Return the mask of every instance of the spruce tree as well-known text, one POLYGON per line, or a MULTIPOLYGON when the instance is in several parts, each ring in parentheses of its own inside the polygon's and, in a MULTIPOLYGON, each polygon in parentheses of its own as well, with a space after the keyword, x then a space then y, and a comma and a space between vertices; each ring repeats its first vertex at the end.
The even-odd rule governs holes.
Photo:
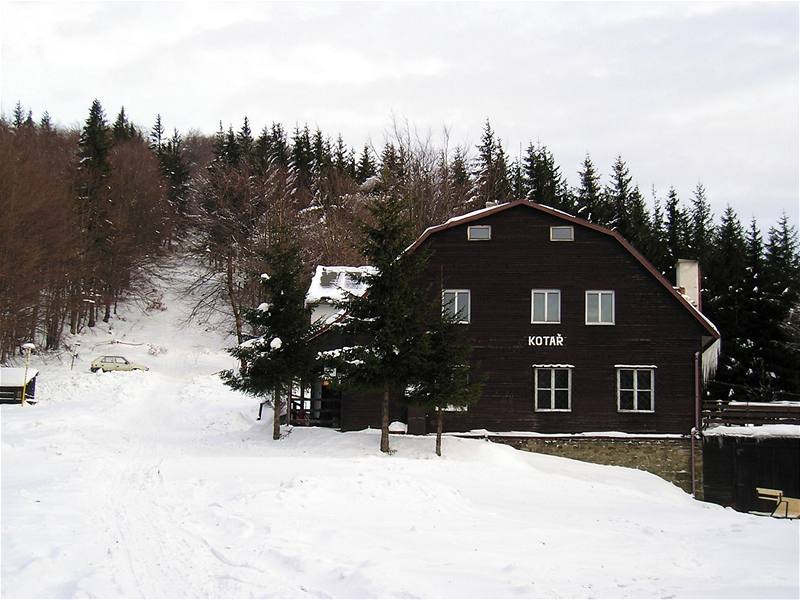
POLYGON ((361 250, 366 261, 374 268, 374 272, 362 276, 362 280, 368 287, 368 292, 361 297, 351 296, 348 300, 348 332, 357 339, 365 339, 363 345, 350 348, 343 358, 349 366, 346 377, 351 382, 374 385, 382 390, 381 413, 381 452, 390 452, 388 431, 389 423, 389 406, 392 395, 398 390, 402 390, 419 370, 422 350, 420 342, 425 331, 424 312, 419 310, 421 299, 426 297, 418 282, 425 260, 418 252, 406 254, 405 250, 412 241, 411 226, 400 196, 392 194, 373 196, 367 206, 370 219, 361 223, 362 237, 361 250))
POLYGON ((511 189, 511 195, 514 200, 522 199, 526 197, 527 193, 521 162, 520 160, 514 160, 509 169, 509 181, 511 189))
POLYGON ((743 384, 752 400, 772 400, 774 396, 774 380, 765 361, 767 348, 771 342, 771 334, 769 324, 776 317, 774 303, 768 301, 763 279, 764 271, 764 248, 761 234, 755 219, 752 219, 750 226, 745 235, 745 270, 742 282, 742 306, 740 320, 740 342, 745 370, 743 384))
MULTIPOLYGON (((157 114, 156 119, 150 133, 150 146, 158 158, 160 156, 162 151, 164 139, 165 131, 160 114, 157 114)), ((222 129, 222 125, 220 121, 220 133, 222 129)), ((124 107, 122 115, 124 116, 124 107)))
POLYGON ((241 155, 242 159, 252 164, 253 159, 253 149, 254 143, 248 117, 245 115, 242 126, 236 135, 237 142, 241 155))
MULTIPOLYGON (((108 263, 108 248, 111 223, 107 215, 109 208, 107 179, 110 172, 110 164, 109 159, 112 142, 111 130, 106 120, 106 116, 99 100, 95 99, 90 108, 89 115, 80 134, 77 171, 78 211, 83 242, 82 252, 84 275, 84 292, 93 295, 109 282, 98 281, 98 267, 108 263)), ((96 309, 95 298, 90 298, 92 302, 89 309, 88 327, 94 327, 96 320, 96 309)))
POLYGON ((474 187, 474 194, 479 205, 484 207, 487 203, 501 200, 497 196, 497 185, 495 179, 497 170, 495 164, 495 159, 497 152, 497 144, 489 120, 487 119, 480 144, 477 148, 478 152, 473 169, 474 187))
POLYGON ((273 408, 273 439, 280 440, 280 418, 284 394, 288 405, 291 401, 293 383, 309 376, 314 368, 316 352, 311 340, 317 329, 310 324, 310 308, 305 307, 306 275, 301 258, 297 236, 287 229, 280 228, 272 232, 273 244, 268 248, 265 258, 271 272, 261 278, 266 302, 255 308, 244 311, 245 317, 258 337, 240 344, 228 351, 243 364, 238 372, 228 371, 223 374, 223 379, 232 388, 263 397, 271 395, 273 408))
POLYGON ((434 411, 436 415, 436 454, 441 456, 441 443, 443 427, 443 411, 450 409, 464 410, 478 401, 481 393, 482 385, 475 373, 470 370, 471 345, 467 326, 459 324, 455 316, 444 314, 437 302, 425 335, 421 341, 423 355, 421 365, 412 378, 411 383, 407 388, 407 401, 434 411))
POLYGON ((692 206, 688 217, 689 221, 690 241, 693 257, 699 261, 701 266, 708 263, 710 252, 714 242, 713 237, 714 230, 713 217, 710 205, 706 197, 706 191, 702 183, 698 183, 693 193, 692 206))
POLYGON ((663 212, 660 199, 657 196, 653 187, 651 191, 653 198, 653 214, 651 222, 651 229, 645 254, 650 262, 663 274, 669 262, 666 237, 667 238, 663 212))
POLYGON ((132 140, 133 138, 135 130, 129 121, 125 112, 124 106, 122 106, 112 127, 112 137, 115 143, 132 140))
POLYGON ((466 208, 471 207, 472 201, 470 194, 471 183, 467 166, 467 159, 464 152, 461 148, 457 147, 454 152, 451 167, 452 182, 454 188, 454 192, 461 200, 461 205, 466 208))
POLYGON ((666 264, 659 265, 662 271, 669 280, 674 281, 676 264, 678 259, 686 257, 689 247, 689 227, 687 215, 680 203, 677 193, 674 188, 670 188, 667 197, 665 210, 666 216, 665 220, 666 242, 666 264))
POLYGON ((312 170, 315 177, 319 177, 328 176, 332 167, 333 161, 330 140, 324 137, 320 130, 316 128, 312 142, 312 154, 313 158, 312 165, 312 170))
POLYGON ((546 146, 540 144, 536 146, 529 144, 524 161, 524 180, 528 198, 535 202, 561 210, 572 211, 574 207, 569 200, 566 185, 552 154, 546 146))
POLYGON ((579 183, 576 193, 576 215, 599 225, 606 226, 611 220, 611 213, 606 207, 599 176, 588 153, 584 160, 582 170, 578 171, 579 183))
POLYGON ((291 171, 295 184, 295 189, 310 190, 312 178, 313 160, 310 132, 306 124, 302 129, 296 127, 292 136, 291 159, 291 171))
POLYGON ((629 216, 630 220, 628 241, 643 254, 647 254, 651 246, 652 224, 643 196, 636 185, 629 194, 629 216))
POLYGON ((167 182, 167 200, 179 217, 186 217, 188 210, 188 203, 190 176, 190 169, 181 137, 176 128, 171 138, 164 144, 160 159, 162 173, 167 182))
POLYGON ((775 376, 776 384, 783 393, 789 393, 788 399, 795 398, 800 392, 800 348, 798 348, 791 324, 797 322, 800 311, 800 255, 798 251, 797 230, 789 224, 788 217, 784 213, 776 226, 770 227, 765 248, 764 273, 762 280, 764 288, 766 310, 762 314, 762 325, 768 332, 768 343, 765 347, 765 361, 775 376))
POLYGON ((19 130, 24 126, 25 118, 25 112, 23 107, 20 101, 17 101, 13 111, 13 116, 12 125, 14 129, 19 130))
POLYGON ((49 113, 47 110, 45 110, 40 120, 39 126, 42 131, 48 133, 52 131, 53 127, 49 113))
POLYGON ((372 157, 369 147, 365 143, 356 169, 356 181, 360 184, 364 183, 369 178, 376 175, 377 173, 375 162, 372 157))
POLYGON ((503 202, 511 200, 512 192, 512 188, 509 176, 509 171, 506 153, 503 148, 501 140, 498 139, 492 168, 493 196, 497 201, 503 202))
POLYGON ((743 307, 745 295, 743 285, 746 275, 746 244, 743 230, 735 212, 729 205, 722 216, 716 235, 717 243, 711 256, 711 268, 709 272, 710 293, 704 311, 720 330, 723 336, 721 356, 715 384, 711 386, 712 392, 722 397, 732 397, 745 382, 745 375, 748 361, 747 350, 744 346, 744 316, 743 307))
POLYGON ((229 125, 229 129, 225 132, 223 140, 223 162, 230 167, 235 167, 239 166, 242 155, 241 148, 237 134, 234 131, 232 125, 229 125))
POLYGON ((694 191, 691 209, 688 216, 689 222, 689 237, 691 257, 699 261, 702 283, 701 297, 704 305, 708 295, 708 276, 707 272, 711 263, 711 256, 715 242, 714 235, 715 231, 714 227, 713 216, 710 205, 706 197, 706 191, 702 184, 698 183, 694 191))
POLYGON ((630 198, 632 178, 626 163, 619 155, 613 164, 610 179, 610 183, 605 189, 606 201, 614 214, 606 225, 615 229, 627 240, 631 234, 630 198))
POLYGON ((289 144, 286 133, 283 127, 280 123, 273 123, 271 127, 271 136, 272 160, 274 164, 285 168, 289 166, 291 160, 289 144))

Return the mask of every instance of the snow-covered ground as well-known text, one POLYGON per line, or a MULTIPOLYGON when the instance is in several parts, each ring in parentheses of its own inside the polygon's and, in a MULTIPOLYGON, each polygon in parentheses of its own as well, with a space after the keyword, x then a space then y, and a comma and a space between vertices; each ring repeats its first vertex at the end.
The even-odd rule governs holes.
POLYGON ((213 373, 234 364, 222 348, 232 342, 203 326, 180 327, 188 302, 167 288, 163 310, 144 315, 129 307, 121 318, 82 337, 83 348, 72 372, 68 360, 33 359, 39 374, 36 407, 2 405, 2 597, 799 597, 799 523, 747 515, 698 501, 649 473, 521 452, 482 440, 445 438, 443 458, 435 457, 432 438, 392 436, 395 455, 381 455, 376 431, 341 434, 331 430, 295 428, 279 442, 272 441, 269 417, 256 422, 257 400, 226 389, 213 373), (150 372, 90 374, 88 363, 101 354, 119 354, 150 367, 150 372), (141 345, 97 345, 113 339, 141 345), (147 343, 167 351, 149 355, 147 343))

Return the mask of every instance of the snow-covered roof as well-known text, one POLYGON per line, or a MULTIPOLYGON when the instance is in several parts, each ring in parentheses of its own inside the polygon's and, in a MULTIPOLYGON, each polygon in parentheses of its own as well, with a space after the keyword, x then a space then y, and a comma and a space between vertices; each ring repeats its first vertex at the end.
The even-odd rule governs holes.
POLYGON ((737 437, 760 438, 774 437, 783 438, 800 438, 800 425, 786 424, 768 424, 751 426, 741 425, 737 426, 713 425, 703 431, 703 436, 724 436, 737 437))
POLYGON ((316 269, 306 296, 306 305, 327 300, 335 302, 344 300, 349 293, 360 297, 367 291, 367 285, 359 281, 359 276, 375 273, 375 268, 368 266, 353 267, 349 266, 325 266, 319 265, 316 269))
POLYGON ((29 383, 38 373, 38 369, 28 368, 27 371, 27 382, 25 380, 25 368, 12 368, 0 367, 0 387, 21 387, 26 383, 29 383))

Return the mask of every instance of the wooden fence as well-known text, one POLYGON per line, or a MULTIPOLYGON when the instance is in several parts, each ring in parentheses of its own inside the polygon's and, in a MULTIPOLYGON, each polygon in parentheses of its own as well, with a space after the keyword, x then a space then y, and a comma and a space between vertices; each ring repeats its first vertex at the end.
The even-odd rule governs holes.
POLYGON ((702 412, 703 428, 713 424, 734 425, 756 425, 783 424, 800 425, 800 403, 760 403, 715 401, 704 403, 702 412))

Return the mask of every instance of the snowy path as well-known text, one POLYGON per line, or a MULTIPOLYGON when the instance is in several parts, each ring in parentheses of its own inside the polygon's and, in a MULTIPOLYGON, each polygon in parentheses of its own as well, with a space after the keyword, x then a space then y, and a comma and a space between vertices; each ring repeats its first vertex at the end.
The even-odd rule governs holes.
POLYGON ((380 455, 376 432, 341 434, 329 430, 297 429, 278 443, 271 441, 271 423, 255 421, 257 401, 226 389, 212 373, 232 365, 220 336, 203 328, 181 329, 184 302, 169 291, 165 310, 144 317, 132 311, 114 325, 115 331, 84 336, 84 348, 111 338, 166 347, 165 353, 150 357, 145 346, 99 345, 70 371, 68 365, 42 363, 37 407, 2 406, 2 597, 25 597, 798 597, 798 524, 750 516, 695 501, 676 488, 647 473, 524 453, 478 440, 445 439, 445 457, 435 458, 432 439, 395 436, 393 457, 380 455), (148 373, 88 374, 88 361, 101 353, 118 353, 152 367, 148 373))

